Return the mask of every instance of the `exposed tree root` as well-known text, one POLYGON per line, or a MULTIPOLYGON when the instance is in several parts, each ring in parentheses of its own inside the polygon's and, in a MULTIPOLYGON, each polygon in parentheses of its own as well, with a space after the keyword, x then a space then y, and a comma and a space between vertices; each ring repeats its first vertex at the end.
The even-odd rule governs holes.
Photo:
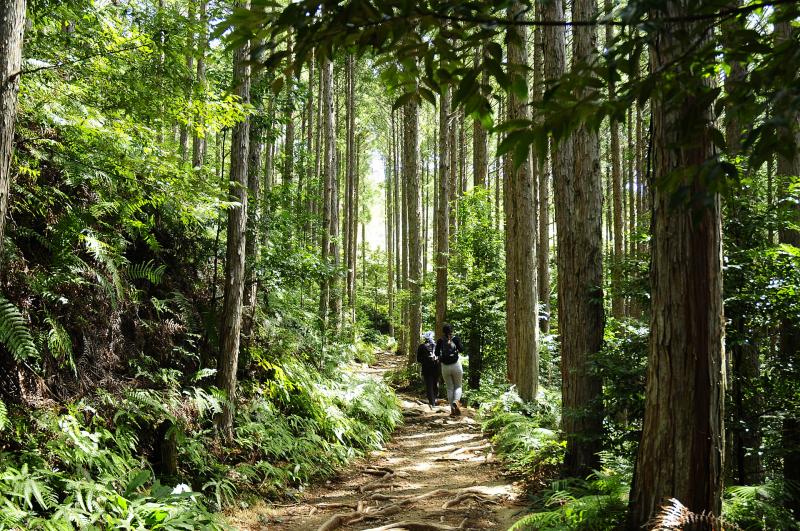
POLYGON ((356 510, 352 512, 344 514, 338 514, 334 515, 320 526, 316 531, 332 531, 342 526, 351 524, 363 519, 363 510, 364 504, 359 500, 356 510))
POLYGON ((365 531, 391 531, 395 530, 416 531, 452 531, 465 529, 467 519, 464 519, 458 527, 449 526, 444 524, 426 523, 410 521, 403 521, 395 522, 379 527, 369 529, 365 531))
POLYGON ((488 496, 475 492, 471 492, 467 491, 460 494, 455 498, 446 502, 442 506, 443 509, 448 509, 458 505, 464 501, 469 500, 473 500, 482 503, 498 504, 494 497, 488 496))

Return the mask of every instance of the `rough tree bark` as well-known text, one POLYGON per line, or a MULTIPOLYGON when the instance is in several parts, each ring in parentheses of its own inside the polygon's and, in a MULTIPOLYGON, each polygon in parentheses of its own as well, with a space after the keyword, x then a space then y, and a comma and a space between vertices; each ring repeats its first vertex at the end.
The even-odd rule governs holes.
MULTIPOLYGON (((230 443, 233 439, 233 420, 236 397, 236 380, 240 342, 245 271, 246 228, 248 213, 248 178, 249 118, 234 126, 231 145, 230 188, 230 197, 238 204, 228 209, 226 264, 223 309, 220 336, 220 349, 217 367, 217 387, 226 393, 227 398, 220 413, 215 416, 216 425, 224 441, 230 443)), ((234 50, 234 70, 233 81, 235 93, 245 105, 250 102, 250 69, 249 65, 250 51, 249 43, 245 42, 234 50)), ((237 7, 249 8, 249 0, 237 3, 237 7)))
MULTIPOLYGON (((539 322, 541 332, 548 333, 550 328, 550 264, 550 178, 547 169, 548 154, 544 153, 543 162, 539 161, 539 153, 532 163, 537 165, 538 188, 539 200, 537 254, 537 273, 538 299, 541 310, 539 322)), ((534 30, 533 97, 539 102, 543 96, 542 86, 543 74, 544 47, 542 26, 536 26, 534 30)), ((539 6, 536 10, 536 19, 541 19, 543 10, 539 6)))
POLYGON ((409 290, 408 319, 409 325, 407 337, 408 366, 412 366, 416 361, 416 348, 419 342, 421 330, 421 291, 422 285, 421 264, 420 217, 420 184, 418 162, 419 139, 418 106, 416 99, 412 99, 404 107, 404 148, 403 167, 404 179, 407 184, 408 242, 408 282, 409 290))
POLYGON ((9 201, 11 177, 11 162, 13 150, 13 140, 17 109, 17 100, 21 63, 26 10, 26 0, 4 0, 0 16, 0 80, 2 84, 0 88, 0 267, 2 267, 5 224, 9 201))
MULTIPOLYGON (((602 416, 598 404, 602 391, 602 381, 591 369, 592 357, 602 348, 604 319, 602 284, 602 229, 601 224, 602 194, 598 134, 587 125, 583 125, 557 147, 560 156, 558 173, 554 172, 554 194, 558 240, 557 253, 558 277, 558 311, 563 397, 562 428, 568 440, 564 464, 567 475, 584 476, 597 466, 602 432, 602 416)), ((596 27, 582 26, 574 28, 574 69, 591 62, 596 52, 596 27)), ((593 0, 575 0, 572 15, 575 20, 590 20, 596 16, 596 5, 593 0)), ((583 88, 580 97, 586 97, 587 88, 583 88)), ((562 14, 557 12, 553 16, 561 18, 562 14)))
MULTIPOLYGON (((516 150, 510 156, 510 173, 507 180, 504 210, 506 225, 506 289, 507 311, 506 325, 508 346, 507 370, 509 379, 515 385, 522 400, 534 400, 538 389, 538 341, 537 304, 538 292, 536 284, 536 228, 534 222, 535 205, 533 176, 528 151, 521 158, 516 150)), ((509 69, 521 82, 527 84, 527 28, 521 25, 509 27, 506 34, 509 69)), ((530 119, 526 103, 510 90, 508 94, 508 120, 530 119)), ((508 9, 509 20, 524 20, 525 8, 521 2, 515 0, 508 9)))
MULTIPOLYGON (((797 149, 800 144, 800 113, 795 111, 781 131, 779 143, 796 146, 791 157, 779 155, 777 161, 777 182, 781 195, 789 195, 789 176, 800 176, 800 154, 797 149)), ((784 481, 800 484, 800 419, 788 412, 784 417, 781 428, 782 446, 785 450, 783 466, 784 481)), ((781 324, 779 346, 779 358, 782 362, 782 370, 786 379, 797 379, 796 363, 797 355, 800 350, 800 325, 796 320, 786 319, 781 324)), ((800 248, 800 231, 795 228, 800 222, 800 205, 795 202, 786 202, 791 204, 790 219, 795 225, 794 227, 784 226, 778 231, 779 242, 800 248)), ((775 24, 775 36, 776 44, 786 46, 790 40, 796 41, 798 29, 787 20, 775 24)), ((800 518, 800 499, 795 496, 788 499, 786 504, 796 518, 800 518)), ((797 83, 797 72, 793 78, 797 83)))
MULTIPOLYGON (((321 104, 323 157, 321 167, 323 179, 323 189, 322 208, 323 220, 321 246, 321 261, 323 265, 330 265, 331 258, 332 222, 332 210, 335 175, 334 160, 335 142, 334 131, 332 76, 333 65, 329 58, 323 58, 321 66, 322 85, 321 90, 321 104)), ((332 291, 330 277, 326 273, 322 278, 320 284, 320 315, 323 329, 327 329, 328 319, 330 311, 332 291)))
POLYGON ((711 129, 711 112, 704 96, 696 93, 707 87, 708 80, 697 77, 678 61, 702 32, 698 22, 661 21, 662 16, 679 19, 693 13, 694 3, 688 0, 668 0, 649 14, 658 32, 651 40, 650 62, 653 72, 669 64, 676 77, 671 83, 659 87, 651 99, 653 165, 651 267, 651 324, 643 431, 632 488, 628 525, 630 529, 641 529, 665 499, 676 498, 692 512, 719 514, 721 503, 723 448, 723 420, 725 369, 723 362, 723 322, 721 254, 721 221, 719 195, 705 188, 701 165, 714 156, 711 129), (675 202, 674 190, 662 185, 669 175, 678 176, 687 201, 675 202))
POLYGON ((444 87, 441 92, 439 102, 439 160, 437 201, 436 208, 437 244, 435 261, 436 275, 435 334, 440 334, 447 315, 447 306, 449 245, 450 213, 449 207, 450 199, 449 193, 450 185, 450 145, 448 139, 448 116, 450 105, 450 87, 444 87))

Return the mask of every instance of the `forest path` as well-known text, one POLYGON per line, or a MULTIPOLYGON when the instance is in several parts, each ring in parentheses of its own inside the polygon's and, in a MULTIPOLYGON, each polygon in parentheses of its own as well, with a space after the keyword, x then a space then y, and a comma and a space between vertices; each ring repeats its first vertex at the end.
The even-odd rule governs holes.
MULTIPOLYGON (((399 393, 404 420, 384 449, 355 462, 329 481, 309 488, 296 504, 271 504, 264 502, 246 510, 229 515, 229 522, 241 530, 330 531, 335 529, 386 531, 392 530, 425 531, 456 529, 505 530, 516 520, 523 507, 516 504, 523 493, 496 463, 490 442, 482 433, 471 408, 463 407, 461 417, 449 418, 449 407, 441 405, 432 410, 415 397, 399 393)), ((405 362, 403 357, 380 354, 378 364, 363 370, 378 378, 405 362)))

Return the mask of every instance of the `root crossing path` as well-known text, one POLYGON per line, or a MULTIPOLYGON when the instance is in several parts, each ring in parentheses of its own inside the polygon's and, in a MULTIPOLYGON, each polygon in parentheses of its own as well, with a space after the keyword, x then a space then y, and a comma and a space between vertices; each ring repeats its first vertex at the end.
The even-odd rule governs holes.
MULTIPOLYGON (((405 421, 384 448, 355 463, 331 480, 308 489, 296 504, 261 504, 229 516, 229 522, 243 530, 275 530, 330 531, 340 529, 382 531, 431 531, 463 529, 486 530, 506 530, 523 507, 516 503, 522 492, 496 462, 490 441, 482 435, 471 408, 462 408, 462 417, 449 417, 449 407, 442 405, 432 410, 416 397, 399 394, 405 421)), ((381 364, 363 370, 378 378, 404 358, 381 354, 381 364)))

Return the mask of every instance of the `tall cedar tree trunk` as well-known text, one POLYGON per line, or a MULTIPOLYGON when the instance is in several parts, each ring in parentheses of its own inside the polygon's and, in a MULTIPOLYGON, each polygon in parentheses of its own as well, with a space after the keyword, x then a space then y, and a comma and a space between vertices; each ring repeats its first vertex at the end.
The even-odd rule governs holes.
MULTIPOLYGON (((340 286, 341 279, 339 273, 342 261, 340 245, 340 214, 341 210, 340 199, 340 181, 339 176, 343 174, 342 166, 344 161, 338 148, 336 139, 339 132, 337 126, 341 126, 338 101, 341 90, 333 90, 337 101, 332 114, 333 122, 331 129, 331 166, 333 173, 331 180, 330 211, 330 255, 334 273, 331 278, 330 295, 331 301, 330 315, 334 316, 333 328, 337 334, 341 330, 342 306, 342 290, 340 286)), ((339 81, 334 74, 334 85, 339 81)))
MULTIPOLYGON (((386 160, 386 167, 388 168, 387 177, 385 184, 386 190, 385 208, 386 222, 386 239, 387 261, 387 287, 389 335, 394 338, 394 323, 393 319, 395 302, 394 293, 394 213, 393 188, 396 175, 391 154, 386 160)), ((389 146, 389 151, 391 152, 392 148, 390 139, 389 146)))
POLYGON ((0 15, 0 73, 2 84, 0 88, 0 269, 2 271, 4 232, 9 200, 11 177, 11 165, 20 73, 26 10, 26 0, 5 0, 0 15))
MULTIPOLYGON (((613 192, 613 241, 614 249, 612 265, 612 314, 615 319, 622 319, 624 315, 624 299, 622 293, 622 270, 624 254, 622 204, 623 189, 622 184, 622 175, 620 165, 620 143, 619 124, 615 117, 610 117, 610 145, 611 177, 613 192)), ((606 47, 610 45, 614 37, 613 26, 607 25, 605 32, 606 47)), ((608 83, 609 98, 614 99, 616 92, 616 85, 613 79, 608 83)), ((610 0, 604 0, 604 9, 607 14, 611 12, 612 5, 610 0)))
MULTIPOLYGON (((293 118, 294 108, 293 90, 292 89, 295 80, 293 74, 287 79, 288 87, 287 85, 286 120, 284 155, 283 184, 291 184, 294 176, 294 154, 295 132, 295 126, 293 118)), ((291 37, 287 41, 287 51, 290 58, 292 55, 292 42, 291 37)))
MULTIPOLYGON (((208 38, 207 33, 208 18, 207 11, 207 0, 200 0, 198 16, 200 30, 197 39, 196 49, 197 57, 196 80, 199 91, 201 95, 205 94, 206 86, 206 71, 205 50, 208 38)), ((192 139, 192 164, 193 168, 201 168, 204 164, 206 149, 206 143, 205 136, 198 133, 196 127, 192 139)), ((202 116, 200 116, 198 126, 204 125, 202 116)))
POLYGON ((354 212, 355 154, 354 83, 354 57, 350 53, 345 59, 345 109, 346 117, 345 192, 344 196, 345 202, 344 222, 343 226, 345 250, 344 248, 346 271, 346 284, 345 288, 348 308, 354 308, 353 293, 353 287, 356 275, 355 264, 353 258, 354 224, 353 226, 354 212))
MULTIPOLYGON (((188 51, 185 57, 186 65, 186 72, 188 72, 187 86, 185 95, 190 105, 193 98, 194 86, 195 81, 193 76, 194 64, 194 58, 191 52, 194 45, 193 40, 197 37, 193 32, 190 36, 190 41, 187 49, 188 51)), ((189 124, 181 124, 179 130, 179 141, 180 157, 185 163, 188 159, 189 124)), ((195 6, 194 2, 190 2, 187 15, 187 22, 190 26, 194 24, 195 12, 195 6)))
MULTIPOLYGON (((554 178, 554 189, 558 242, 557 254, 558 274, 559 333, 561 348, 562 396, 563 411, 562 428, 566 435, 565 474, 573 476, 584 476, 599 465, 597 453, 601 449, 602 421, 599 403, 602 392, 602 381, 591 369, 592 359, 602 347, 604 320, 602 284, 602 229, 601 224, 602 194, 598 134, 587 125, 582 125, 557 148, 563 153, 571 141, 572 148, 561 161, 561 171, 554 178)), ((581 65, 591 63, 596 52, 596 27, 582 26, 574 29, 574 69, 579 69, 581 65)), ((592 20, 596 15, 595 0, 575 0, 572 16, 576 20, 592 20)), ((590 89, 584 88, 578 96, 584 99, 590 89)))
MULTIPOLYGON (((230 443, 233 439, 233 421, 236 396, 236 383, 242 319, 243 293, 245 281, 245 263, 246 229, 248 214, 248 176, 249 120, 247 118, 235 126, 233 130, 231 152, 230 192, 231 200, 239 204, 228 209, 226 262, 223 311, 220 334, 220 349, 217 367, 217 387, 225 392, 227 398, 220 413, 216 417, 216 425, 225 442, 230 443)), ((234 50, 234 73, 233 78, 234 92, 245 105, 250 103, 250 44, 245 42, 234 50)), ((237 4, 237 7, 249 8, 249 0, 237 4)))
POLYGON ((429 212, 430 195, 428 183, 430 175, 427 160, 422 163, 422 180, 421 184, 422 216, 422 268, 421 273, 423 281, 427 272, 428 258, 429 224, 430 219, 429 212))
MULTIPOLYGON (((779 154, 777 164, 777 181, 781 196, 789 197, 790 177, 800 176, 800 154, 798 150, 800 143, 800 113, 795 111, 784 128, 779 132, 779 142, 784 145, 791 145, 795 147, 790 158, 779 154)), ((785 451, 783 467, 784 481, 800 484, 800 420, 795 411, 787 411, 782 422, 781 445, 785 451)), ((781 323, 779 349, 783 376, 787 381, 797 383, 798 374, 796 366, 798 352, 800 352, 800 325, 796 320, 786 319, 781 323)), ((789 219, 795 227, 782 226, 779 232, 779 242, 800 248, 800 232, 795 228, 800 222, 800 205, 795 201, 783 201, 791 206, 789 219)), ((792 27, 790 22, 782 21, 775 24, 776 46, 791 46, 791 41, 797 42, 797 27, 792 27)), ((793 513, 796 518, 800 519, 800 497, 795 496, 787 500, 787 506, 793 513)), ((787 77, 793 77, 797 83, 797 74, 788 73, 787 77)))
MULTIPOLYGON (((332 221, 331 205, 335 177, 334 170, 334 154, 335 146, 333 112, 332 74, 333 66, 330 59, 324 58, 321 65, 321 75, 322 79, 321 96, 322 135, 323 153, 321 168, 323 179, 323 189, 322 208, 323 220, 321 246, 321 261, 324 266, 330 266, 331 255, 332 221)), ((331 282, 329 274, 322 275, 320 290, 320 315, 323 328, 327 329, 328 320, 331 306, 331 282)))
POLYGON ((435 260, 436 275, 435 318, 435 334, 439 335, 446 320, 447 310, 448 276, 450 213, 449 207, 450 199, 449 191, 450 179, 449 175, 450 161, 450 145, 448 139, 448 116, 451 96, 449 87, 443 87, 439 99, 439 163, 437 201, 436 208, 437 246, 435 260))
MULTIPOLYGON (((541 332, 548 333, 550 328, 550 272, 549 268, 550 248, 550 191, 549 175, 546 162, 548 157, 546 152, 541 163, 538 154, 536 160, 531 162, 537 165, 538 186, 539 202, 537 253, 537 270, 538 300, 542 310, 539 322, 541 332)), ((543 94, 542 90, 543 62, 543 31, 541 26, 536 26, 534 30, 533 95, 536 101, 541 101, 543 94)), ((536 18, 542 20, 542 8, 536 8, 536 18)))
POLYGON ((353 278, 350 287, 349 297, 351 322, 355 324, 356 315, 357 262, 358 238, 359 212, 359 197, 360 175, 360 156, 361 138, 358 136, 355 146, 355 155, 356 159, 354 175, 353 192, 353 203, 352 208, 353 212, 351 220, 351 238, 350 251, 351 255, 350 259, 353 269, 353 278))
POLYGON ((261 212, 259 208, 261 201, 261 157, 263 149, 263 125, 258 118, 250 121, 248 157, 248 215, 245 254, 246 274, 243 308, 244 313, 242 328, 242 336, 245 342, 245 350, 249 350, 252 343, 258 284, 255 270, 259 255, 259 247, 261 223, 261 212))
MULTIPOLYGON (((479 120, 475 119, 473 123, 473 185, 476 190, 487 190, 489 185, 488 180, 487 132, 479 120)), ((482 323, 480 323, 477 309, 473 309, 471 316, 472 322, 471 326, 470 343, 469 383, 471 389, 479 389, 483 368, 483 340, 481 330, 482 323)), ((488 72, 484 69, 481 79, 481 85, 488 85, 488 72)), ((475 63, 479 63, 485 51, 482 47, 481 52, 476 52, 475 63)), ((486 268, 485 258, 481 258, 480 268, 486 268)))
POLYGON ((421 265, 420 210, 420 183, 418 163, 419 137, 419 113, 418 102, 412 98, 404 107, 404 152, 403 165, 404 180, 407 184, 408 240, 408 282, 409 290, 408 317, 409 327, 407 337, 407 351, 409 368, 416 362, 416 348, 420 339, 422 321, 421 308, 421 290, 422 286, 421 265))
POLYGON ((696 5, 688 0, 669 0, 660 9, 651 11, 650 18, 659 30, 651 42, 650 57, 651 69, 656 72, 669 64, 676 77, 655 92, 651 101, 654 185, 652 193, 651 294, 651 326, 643 430, 630 498, 629 529, 641 529, 666 499, 675 497, 692 512, 720 514, 723 453, 723 419, 725 372, 723 361, 723 322, 721 254, 721 221, 719 196, 705 187, 701 166, 713 156, 711 113, 708 104, 709 81, 685 70, 678 61, 701 32, 701 25, 695 22, 662 22, 661 17, 680 18, 693 14, 696 5), (675 200, 674 190, 661 186, 675 171, 680 172, 683 197, 692 198, 682 203, 675 200))
MULTIPOLYGON (((761 442, 761 424, 760 419, 762 402, 758 388, 760 371, 758 345, 751 341, 728 342, 728 365, 733 407, 733 421, 728 428, 730 436, 726 440, 726 459, 727 469, 726 476, 738 485, 760 484, 763 480, 763 469, 760 454, 761 442)), ((729 105, 725 110, 725 127, 728 152, 732 157, 739 155, 741 148, 742 123, 735 106, 729 105)), ((742 64, 738 61, 728 59, 730 70, 725 79, 725 91, 730 94, 744 81, 746 72, 742 64)), ((725 237, 736 247, 745 248, 750 245, 747 234, 750 230, 743 230, 739 224, 733 222, 725 237)), ((750 335, 744 316, 730 312, 731 326, 741 339, 750 335)), ((741 23, 737 18, 722 24, 723 39, 730 42, 729 47, 735 47, 735 41, 731 41, 730 33, 736 31, 741 23)), ((733 219, 737 218, 737 202, 741 202, 743 198, 737 198, 728 205, 728 214, 733 219)), ((742 2, 736 0, 730 6, 736 9, 742 2)))
MULTIPOLYGON (((507 311, 506 326, 508 341, 507 365, 509 381, 517 386, 517 391, 523 400, 534 400, 538 389, 538 346, 536 264, 536 244, 534 218, 535 203, 533 178, 529 155, 520 158, 516 150, 510 157, 510 173, 507 180, 505 203, 506 237, 506 289, 507 311)), ((506 35, 509 69, 516 82, 527 84, 527 27, 521 25, 508 27, 506 35)), ((508 120, 530 119, 529 112, 525 101, 521 100, 513 91, 508 91, 508 120)), ((524 20, 525 8, 521 2, 514 1, 508 11, 509 20, 524 20)))

